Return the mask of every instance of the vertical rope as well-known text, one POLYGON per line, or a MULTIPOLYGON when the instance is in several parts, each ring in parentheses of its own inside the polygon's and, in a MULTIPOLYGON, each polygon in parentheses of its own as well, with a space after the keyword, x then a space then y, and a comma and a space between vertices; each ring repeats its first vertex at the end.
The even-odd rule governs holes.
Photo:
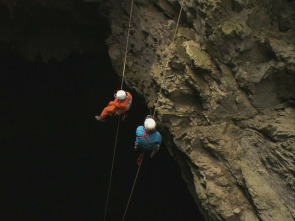
MULTIPOLYGON (((113 156, 111 171, 111 173, 109 181, 108 192, 107 196, 106 205, 104 216, 104 221, 106 220, 107 209, 108 205, 110 191, 112 176, 113 172, 115 155, 116 151, 117 141, 119 128, 120 122, 120 117, 119 115, 117 130, 116 134, 114 151, 113 156)), ((122 91, 124 79, 126 66, 127 55, 129 40, 130 32, 131 22, 133 7, 133 0, 132 0, 130 12, 129 22, 127 38, 126 46, 125 51, 124 61, 122 77, 121 85, 121 89, 122 91)), ((124 221, 127 211, 130 202, 134 189, 137 179, 141 166, 144 155, 143 151, 142 155, 140 164, 139 164, 135 179, 132 188, 127 204, 125 210, 122 220, 123 221, 124 221)), ((176 28, 174 34, 172 43, 174 43, 177 32, 183 6, 184 0, 182 0, 181 7, 177 22, 176 28)), ((158 98, 162 90, 165 79, 166 74, 166 70, 165 72, 162 81, 160 89, 158 93, 158 98)), ((154 111, 153 116, 154 118, 156 110, 158 99, 157 100, 154 111)))
MULTIPOLYGON (((165 81, 166 75, 166 71, 165 69, 164 73, 161 84, 160 84, 161 86, 157 96, 157 100, 155 106, 153 114, 153 119, 155 116, 156 108, 157 106, 159 97, 162 91, 163 86, 165 81)), ((177 22, 173 38, 172 43, 173 44, 175 40, 178 28, 181 15, 183 7, 184 0, 182 0, 181 6, 177 22)), ((165 66, 166 68, 166 65, 165 66)))
POLYGON ((111 172, 109 181, 108 190, 106 203, 104 217, 104 221, 106 220, 106 217, 108 205, 110 190, 112 178, 114 165, 115 156, 116 152, 117 142, 118 135, 120 123, 120 114, 118 120, 116 135, 115 140, 115 142, 113 154, 112 164, 111 168, 111 172))
POLYGON ((128 30, 127 39, 125 51, 124 61, 123 70, 122 76, 121 87, 121 91, 123 87, 124 78, 125 74, 126 61, 127 57, 127 53, 129 41, 130 30, 131 22, 133 7, 133 0, 132 0, 130 12, 129 23, 128 30))
POLYGON ((178 28, 178 26, 180 19, 183 7, 184 0, 182 0, 181 6, 178 18, 177 23, 176 29, 175 30, 173 39, 172 43, 174 43, 176 36, 178 28))
MULTIPOLYGON (((112 164, 110 177, 109 181, 107 197, 104 216, 104 221, 106 220, 107 208, 108 210, 108 204, 110 192, 112 177, 113 173, 114 163, 116 151, 118 135, 120 122, 120 116, 119 114, 117 129, 116 133, 115 144, 113 154, 112 164)), ((131 22, 133 7, 133 0, 132 0, 131 5, 129 21, 127 38, 125 51, 124 62, 122 77, 121 86, 121 91, 123 87, 124 78, 125 74, 125 69, 126 65, 127 55, 129 40, 130 30, 131 22)))
POLYGON ((140 164, 139 164, 135 179, 133 184, 131 192, 126 206, 125 211, 123 216, 122 221, 124 221, 127 211, 130 201, 131 197, 133 193, 133 192, 137 179, 141 166, 144 155, 144 151, 141 155, 142 155, 141 158, 140 164))

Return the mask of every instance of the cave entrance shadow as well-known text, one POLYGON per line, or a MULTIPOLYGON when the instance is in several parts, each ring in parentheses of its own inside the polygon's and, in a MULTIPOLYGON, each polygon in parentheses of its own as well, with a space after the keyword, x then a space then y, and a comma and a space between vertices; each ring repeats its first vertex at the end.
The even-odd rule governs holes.
MULTIPOLYGON (((102 220, 105 204, 117 123, 117 117, 109 118, 103 123, 97 122, 94 118, 107 104, 109 100, 113 99, 113 94, 120 85, 120 80, 114 72, 107 54, 98 56, 94 54, 81 55, 73 54, 61 62, 52 60, 46 63, 40 61, 28 62, 17 55, 3 49, 0 54, 1 58, 1 93, 5 96, 3 112, 4 120, 2 124, 6 129, 5 133, 4 146, 11 152, 4 163, 6 170, 5 176, 6 186, 4 198, 8 207, 13 208, 14 212, 5 214, 6 219, 13 217, 19 220, 35 219, 40 220, 102 220)), ((182 179, 177 165, 171 158, 163 145, 158 155, 151 159, 146 154, 127 213, 126 220, 203 220, 195 204, 182 179)), ((144 102, 144 98, 139 96, 135 91, 127 89, 133 96, 133 104, 126 120, 120 124, 120 128, 109 205, 108 220, 120 220, 123 214, 133 182, 137 168, 136 160, 139 153, 133 151, 136 127, 142 124, 149 111, 144 102)))

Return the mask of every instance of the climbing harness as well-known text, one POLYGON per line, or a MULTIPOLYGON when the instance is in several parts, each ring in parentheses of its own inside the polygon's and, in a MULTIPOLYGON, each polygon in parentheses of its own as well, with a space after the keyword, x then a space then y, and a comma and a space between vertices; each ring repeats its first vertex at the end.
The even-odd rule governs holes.
POLYGON ((145 129, 144 131, 144 135, 138 136, 140 137, 144 137, 150 145, 151 144, 152 144, 147 137, 147 136, 151 134, 152 133, 146 133, 145 129))
MULTIPOLYGON (((114 167, 114 163, 116 150, 117 145, 118 135, 120 123, 120 115, 119 115, 117 128, 115 140, 112 163, 110 177, 109 181, 107 197, 106 201, 104 217, 104 221, 106 220, 107 211, 108 207, 109 198, 111 185, 113 172, 114 167)), ((131 0, 131 4, 129 20, 128 32, 127 36, 125 52, 123 69, 121 85, 121 91, 123 87, 124 78, 125 74, 125 70, 127 57, 128 46, 129 42, 129 38, 131 22, 133 7, 133 0, 131 0)), ((130 105, 128 104, 130 108, 131 102, 130 105)))

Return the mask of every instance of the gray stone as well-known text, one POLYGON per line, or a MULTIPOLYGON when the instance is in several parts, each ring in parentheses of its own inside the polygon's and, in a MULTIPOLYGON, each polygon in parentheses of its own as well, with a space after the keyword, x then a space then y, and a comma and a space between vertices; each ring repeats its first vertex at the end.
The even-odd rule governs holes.
MULTIPOLYGON (((136 55, 138 63, 128 68, 136 70, 141 65, 146 71, 146 78, 152 78, 159 87, 161 86, 161 73, 167 73, 163 93, 157 97, 157 87, 139 87, 138 83, 142 77, 140 72, 136 73, 130 78, 125 79, 126 83, 131 85, 144 95, 150 107, 158 100, 157 110, 159 125, 174 139, 169 141, 168 148, 183 170, 187 164, 192 170, 185 172, 189 188, 199 208, 208 220, 243 220, 247 221, 258 220, 291 220, 295 219, 294 164, 295 153, 294 146, 294 126, 295 112, 291 102, 294 98, 294 40, 292 35, 287 33, 295 30, 291 3, 287 1, 239 1, 223 1, 219 0, 207 1, 185 2, 182 17, 174 44, 171 42, 176 25, 170 18, 172 14, 171 5, 180 5, 181 1, 163 1, 156 5, 151 4, 139 9, 141 16, 137 31, 144 30, 161 44, 156 47, 150 44, 138 49, 142 51, 136 55), (160 57, 148 66, 144 66, 145 58, 155 53, 160 57), (278 26, 274 24, 276 15, 278 19, 278 26), (187 157, 177 156, 181 153, 187 157), (148 18, 150 23, 143 22, 148 18), (281 4, 285 5, 283 10, 281 4)), ((112 35, 110 48, 116 46, 120 35, 112 35)), ((113 13, 120 14, 120 7, 109 9, 113 13)), ((113 22, 120 23, 125 20, 113 18, 113 22)), ((112 0, 113 4, 120 5, 119 0, 112 0)), ((118 59, 115 66, 121 66, 118 59)))

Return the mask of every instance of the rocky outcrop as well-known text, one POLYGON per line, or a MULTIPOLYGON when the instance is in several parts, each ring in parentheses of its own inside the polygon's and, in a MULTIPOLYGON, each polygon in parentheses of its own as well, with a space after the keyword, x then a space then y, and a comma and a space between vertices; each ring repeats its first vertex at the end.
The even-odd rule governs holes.
MULTIPOLYGON (((156 116, 170 153, 180 166, 185 181, 200 210, 208 220, 241 220, 286 221, 295 219, 295 47, 295 1, 288 0, 184 0, 182 13, 175 41, 172 40, 176 27, 176 23, 182 0, 134 0, 133 14, 125 76, 125 85, 132 88, 145 97, 148 107, 152 110, 156 109, 156 116)), ((101 30, 110 27, 111 34, 107 41, 113 65, 118 74, 122 74, 131 0, 121 0, 97 1, 95 7, 79 0, 52 1, 30 0, 0 0, 0 42, 29 60, 33 60, 39 56, 44 61, 54 58, 60 61, 73 52, 86 53, 101 53, 99 41, 106 37, 101 30), (100 13, 108 18, 109 23, 101 22, 100 13)))
MULTIPOLYGON (((144 96, 151 111, 156 107, 156 115, 170 152, 182 168, 183 176, 199 208, 208 220, 243 220, 286 221, 295 219, 295 89, 295 27, 294 23, 295 9, 295 1, 282 0, 219 0, 209 1, 199 0, 193 1, 185 0, 176 38, 172 41, 181 2, 180 0, 163 0, 157 1, 139 0, 134 3, 125 78, 125 84, 144 96)), ((118 74, 122 76, 123 62, 131 0, 112 0, 107 4, 109 12, 108 16, 112 34, 107 40, 109 47, 109 55, 118 74)))

